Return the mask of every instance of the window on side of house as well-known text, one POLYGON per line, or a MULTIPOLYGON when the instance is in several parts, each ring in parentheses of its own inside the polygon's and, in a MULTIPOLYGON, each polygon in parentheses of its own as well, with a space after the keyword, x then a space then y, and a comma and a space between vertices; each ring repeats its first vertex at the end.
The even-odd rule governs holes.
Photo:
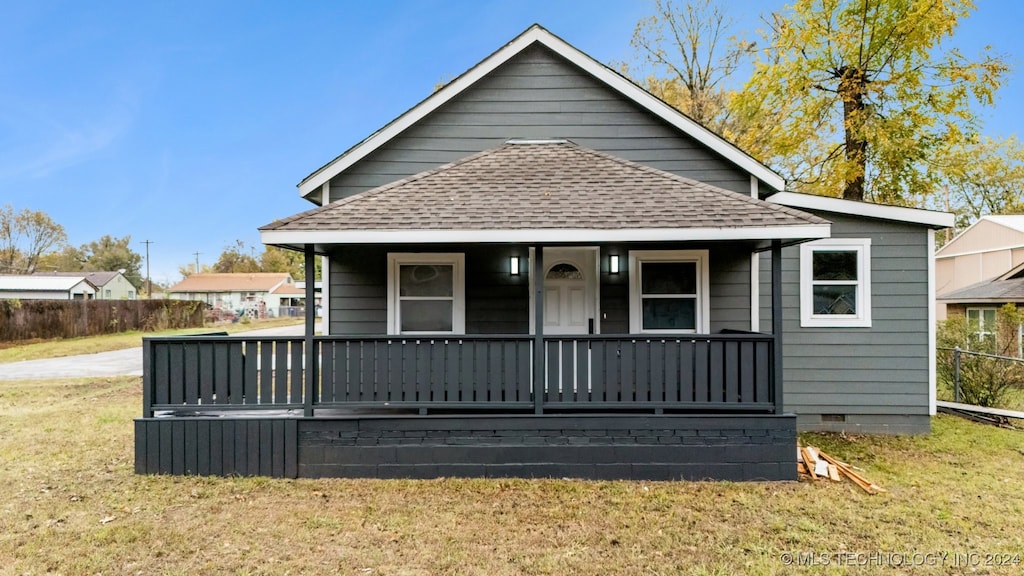
POLYGON ((629 253, 630 330, 634 333, 706 333, 710 331, 709 320, 709 295, 708 251, 633 251, 629 253))
POLYGON ((800 299, 802 327, 871 327, 871 268, 870 239, 844 239, 826 239, 800 244, 800 299))
POLYGON ((464 255, 459 253, 389 253, 388 258, 388 331, 392 334, 459 334, 465 332, 464 265, 464 255))
POLYGON ((978 342, 983 342, 987 340, 994 340, 996 333, 996 324, 997 308, 973 308, 969 307, 966 311, 968 323, 973 332, 975 337, 978 342))

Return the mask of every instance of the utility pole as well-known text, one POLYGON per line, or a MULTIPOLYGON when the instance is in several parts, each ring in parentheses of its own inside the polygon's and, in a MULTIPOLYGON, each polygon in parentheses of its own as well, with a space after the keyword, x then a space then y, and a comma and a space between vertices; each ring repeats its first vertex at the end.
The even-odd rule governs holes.
POLYGON ((195 268, 194 273, 199 273, 200 269, 199 258, 201 252, 196 251, 198 252, 194 252, 195 258, 196 258, 195 263, 195 268))
POLYGON ((146 247, 146 257, 147 279, 147 299, 152 299, 152 287, 150 271, 150 267, 149 246, 154 242, 147 240, 142 242, 146 247))

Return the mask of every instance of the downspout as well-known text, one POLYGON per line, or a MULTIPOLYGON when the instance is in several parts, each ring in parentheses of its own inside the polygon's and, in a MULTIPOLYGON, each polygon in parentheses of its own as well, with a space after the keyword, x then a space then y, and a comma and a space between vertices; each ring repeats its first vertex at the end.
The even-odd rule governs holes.
POLYGON ((314 349, 315 315, 315 262, 314 245, 305 243, 304 247, 305 283, 305 306, 304 359, 305 389, 303 399, 304 417, 313 417, 314 392, 316 387, 318 351, 314 349))
POLYGON ((774 342, 773 374, 775 410, 776 414, 784 414, 783 357, 783 336, 782 299, 782 253, 781 240, 772 240, 771 251, 771 263, 772 285, 771 295, 772 303, 772 330, 774 342))

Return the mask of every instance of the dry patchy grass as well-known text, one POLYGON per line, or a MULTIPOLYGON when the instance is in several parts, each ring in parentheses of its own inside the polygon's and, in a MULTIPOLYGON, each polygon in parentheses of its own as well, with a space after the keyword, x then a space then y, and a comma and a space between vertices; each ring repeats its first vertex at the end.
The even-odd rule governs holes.
MULTIPOLYGON (((138 377, 62 381, 0 382, 0 557, 2 574, 353 574, 386 575, 623 574, 788 574, 802 570, 784 563, 783 554, 799 552, 928 553, 1020 553, 1024 548, 1020 519, 1024 517, 1024 433, 991 428, 948 417, 937 417, 930 437, 879 438, 808 435, 803 440, 865 468, 867 476, 889 489, 889 493, 870 497, 849 484, 679 482, 675 483, 454 479, 424 481, 304 480, 138 476, 133 473, 132 419, 140 412, 138 377)), ((826 573, 955 573, 950 556, 943 567, 829 567, 826 573)), ((1021 573, 1021 566, 978 569, 977 573, 1021 573)))
POLYGON ((170 336, 214 332, 223 332, 234 333, 252 330, 300 324, 304 321, 300 318, 277 318, 243 323, 221 324, 209 325, 205 327, 154 332, 131 331, 122 333, 70 339, 45 340, 26 342, 0 342, 0 363, 62 357, 111 351, 141 346, 142 338, 146 336, 170 336))

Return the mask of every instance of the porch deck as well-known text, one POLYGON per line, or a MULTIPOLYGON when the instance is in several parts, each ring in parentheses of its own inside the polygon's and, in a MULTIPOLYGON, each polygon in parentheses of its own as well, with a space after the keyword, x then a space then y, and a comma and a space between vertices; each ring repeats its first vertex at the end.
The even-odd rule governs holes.
POLYGON ((792 479, 795 474, 795 418, 777 412, 773 336, 760 334, 690 335, 544 336, 540 362, 535 362, 537 338, 529 335, 432 337, 328 337, 286 338, 209 337, 151 338, 144 339, 144 414, 136 423, 136 471, 142 473, 296 476, 436 477, 448 475, 671 479, 685 478, 792 479))

